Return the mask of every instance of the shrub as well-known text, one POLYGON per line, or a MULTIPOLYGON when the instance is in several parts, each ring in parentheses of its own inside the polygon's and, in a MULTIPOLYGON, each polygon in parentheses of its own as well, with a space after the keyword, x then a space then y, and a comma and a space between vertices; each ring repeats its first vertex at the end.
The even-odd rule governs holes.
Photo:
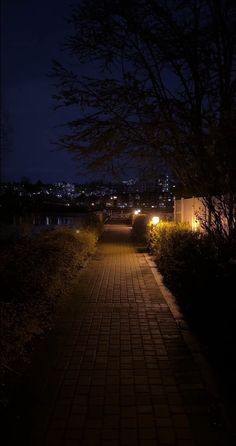
POLYGON ((140 214, 133 216, 132 227, 132 232, 135 239, 141 242, 142 242, 146 241, 147 231, 148 220, 148 216, 145 214, 140 214))
POLYGON ((194 324, 200 331, 211 332, 211 336, 215 336, 220 324, 227 326, 236 308, 235 300, 230 289, 233 284, 236 271, 236 262, 231 258, 227 258, 225 249, 216 245, 213 241, 207 234, 200 232, 193 232, 187 225, 171 223, 161 223, 156 226, 149 226, 149 246, 156 259, 157 264, 166 284, 174 293, 183 310, 194 324), (222 297, 227 295, 227 305, 222 306, 222 297))
POLYGON ((89 214, 88 213, 83 221, 83 225, 84 229, 91 231, 89 232, 93 232, 98 236, 100 236, 102 234, 104 227, 104 215, 101 213, 98 214, 92 213, 89 214))
POLYGON ((54 312, 57 307, 64 299, 71 287, 71 281, 75 276, 77 272, 85 263, 89 255, 94 252, 97 239, 97 235, 92 231, 61 228, 45 232, 30 238, 23 238, 2 251, 0 258, 1 299, 0 306, 1 346, 0 371, 20 357, 27 356, 29 345, 34 337, 43 334, 51 325, 54 312))
POLYGON ((50 295, 52 297, 57 293, 55 283, 63 289, 63 283, 75 273, 75 269, 82 266, 87 256, 91 254, 95 247, 97 237, 94 233, 85 230, 77 232, 70 229, 60 228, 50 231, 44 232, 29 239, 22 239, 18 242, 10 249, 4 251, 1 256, 0 276, 2 292, 1 299, 6 302, 22 302, 39 298, 43 295, 50 295))
POLYGON ((217 250, 208 237, 200 232, 193 232, 189 226, 185 224, 165 223, 161 223, 150 228, 149 239, 149 246, 156 259, 159 268, 164 277, 165 282, 174 292, 186 309, 192 306, 197 298, 200 302, 199 293, 210 280, 214 280, 217 269, 217 250))

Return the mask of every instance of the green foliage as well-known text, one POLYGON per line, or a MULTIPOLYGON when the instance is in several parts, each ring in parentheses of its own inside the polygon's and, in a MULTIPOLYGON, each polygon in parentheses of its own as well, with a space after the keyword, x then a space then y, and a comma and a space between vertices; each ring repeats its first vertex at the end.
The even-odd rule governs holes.
POLYGON ((163 275, 165 283, 174 293, 183 310, 198 329, 214 333, 218 328, 219 322, 227 326, 232 315, 236 309, 235 301, 232 297, 230 290, 234 283, 234 279, 236 271, 236 264, 235 259, 230 258, 231 252, 227 249, 227 245, 219 247, 210 236, 202 232, 194 232, 186 224, 164 223, 158 225, 149 227, 149 246, 151 251, 155 256, 158 268, 163 275), (222 306, 222 296, 227 296, 227 305, 222 306))
POLYGON ((174 247, 178 247, 178 239, 188 237, 190 234, 194 236, 189 225, 184 223, 182 224, 177 224, 173 222, 161 222, 158 224, 154 225, 150 222, 148 226, 149 231, 148 234, 148 241, 150 249, 153 253, 159 257, 161 257, 169 252, 169 250, 173 250, 174 247))
POLYGON ((23 238, 14 244, 4 248, 0 257, 1 300, 0 305, 1 344, 0 371, 20 357, 27 358, 29 346, 33 338, 42 334, 50 327, 55 310, 64 300, 70 288, 71 282, 80 268, 84 265, 88 257, 94 252, 98 236, 92 231, 60 228, 51 231, 45 232, 31 238, 23 238))
POLYGON ((58 283, 59 289, 63 288, 64 281, 72 275, 77 267, 82 266, 87 256, 93 252, 96 242, 97 236, 92 232, 85 230, 77 232, 70 229, 58 229, 51 231, 42 233, 34 237, 26 239, 22 239, 13 246, 12 249, 5 249, 1 257, 0 273, 2 289, 2 295, 1 299, 6 302, 23 302, 27 300, 37 299, 46 294, 51 296, 57 294, 55 283, 58 283))
POLYGON ((199 232, 193 232, 187 224, 163 223, 150 227, 149 245, 157 260, 160 271, 164 274, 165 280, 175 288, 175 291, 179 291, 186 287, 186 291, 190 292, 196 281, 205 280, 205 273, 209 274, 209 269, 212 269, 212 262, 214 263, 216 253, 208 238, 199 232))
POLYGON ((94 232, 97 236, 101 236, 102 233, 104 228, 104 217, 102 213, 97 214, 91 213, 92 214, 87 214, 87 215, 84 221, 84 228, 90 231, 90 232, 94 232))

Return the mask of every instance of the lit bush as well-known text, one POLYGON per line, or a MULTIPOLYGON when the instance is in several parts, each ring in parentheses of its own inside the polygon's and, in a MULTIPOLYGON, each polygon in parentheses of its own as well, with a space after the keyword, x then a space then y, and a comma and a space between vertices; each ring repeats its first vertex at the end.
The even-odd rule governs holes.
POLYGON ((216 244, 214 239, 207 234, 200 232, 194 232, 186 225, 171 223, 161 223, 155 226, 149 226, 148 242, 151 252, 155 256, 158 268, 162 274, 165 283, 174 294, 191 327, 196 331, 216 360, 224 358, 223 363, 227 364, 230 369, 235 362, 235 354, 232 348, 236 341, 234 322, 236 307, 236 299, 232 291, 235 287, 236 267, 236 255, 232 256, 232 251, 227 244, 216 244))
POLYGON ((164 223, 149 227, 149 246, 156 259, 158 267, 164 277, 165 281, 172 290, 176 293, 179 298, 187 307, 192 304, 201 289, 204 289, 209 281, 214 280, 217 273, 217 249, 211 241, 209 237, 200 232, 193 232, 187 224, 164 223))

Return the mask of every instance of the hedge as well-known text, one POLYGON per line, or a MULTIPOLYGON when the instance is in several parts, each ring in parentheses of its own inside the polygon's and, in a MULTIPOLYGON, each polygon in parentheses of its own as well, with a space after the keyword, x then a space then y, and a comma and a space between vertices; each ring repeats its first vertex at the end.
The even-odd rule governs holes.
POLYGON ((15 244, 3 248, 0 257, 1 300, 0 305, 1 342, 0 372, 4 372, 10 365, 20 358, 27 360, 31 348, 31 344, 35 337, 43 335, 51 326, 56 308, 61 304, 71 287, 71 281, 90 255, 94 252, 98 236, 95 231, 60 228, 42 233, 36 236, 18 240, 15 244))
POLYGON ((155 226, 149 226, 148 244, 151 252, 155 257, 158 268, 162 274, 166 284, 173 292, 180 304, 183 310, 195 325, 208 331, 213 326, 217 329, 219 323, 227 325, 232 316, 232 311, 235 311, 236 307, 235 300, 230 289, 234 285, 234 281, 236 270, 236 262, 229 256, 227 259, 225 247, 217 246, 207 234, 199 231, 192 231, 189 225, 163 222, 155 226))

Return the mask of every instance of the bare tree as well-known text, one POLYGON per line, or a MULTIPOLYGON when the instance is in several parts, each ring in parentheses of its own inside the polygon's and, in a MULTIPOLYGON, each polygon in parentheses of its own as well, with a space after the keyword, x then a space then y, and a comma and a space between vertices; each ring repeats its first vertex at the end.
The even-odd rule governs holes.
POLYGON ((234 197, 236 186, 236 153, 235 149, 236 131, 236 32, 236 6, 234 0, 132 0, 128 2, 121 0, 82 0, 73 10, 70 21, 73 31, 65 46, 72 58, 73 69, 54 61, 54 71, 57 81, 57 106, 75 106, 78 110, 78 118, 67 123, 69 132, 60 138, 60 146, 74 153, 77 158, 87 158, 91 166, 99 166, 111 161, 128 159, 137 161, 154 163, 163 158, 187 191, 199 196, 209 197, 214 196, 227 196, 229 223, 227 234, 235 233, 236 223, 234 219, 234 197), (80 71, 81 64, 90 64, 90 72, 94 69, 95 76, 81 76, 80 71))

